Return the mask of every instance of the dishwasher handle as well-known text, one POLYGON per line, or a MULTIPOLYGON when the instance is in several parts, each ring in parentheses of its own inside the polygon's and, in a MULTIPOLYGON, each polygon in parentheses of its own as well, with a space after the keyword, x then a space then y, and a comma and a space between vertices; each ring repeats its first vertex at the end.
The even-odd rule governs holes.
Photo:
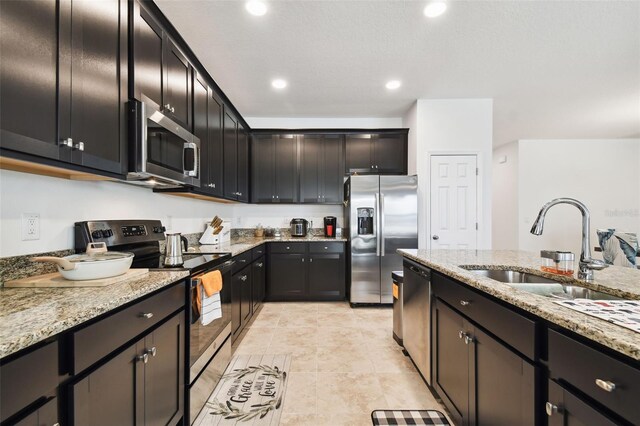
POLYGON ((409 265, 408 268, 413 272, 419 275, 423 278, 428 279, 430 279, 430 271, 419 268, 412 265, 409 265))

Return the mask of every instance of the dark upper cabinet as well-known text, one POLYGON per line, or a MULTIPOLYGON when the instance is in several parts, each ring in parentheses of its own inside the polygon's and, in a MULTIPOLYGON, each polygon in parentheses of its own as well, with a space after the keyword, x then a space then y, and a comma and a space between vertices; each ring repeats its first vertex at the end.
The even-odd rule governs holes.
POLYGON ((163 104, 165 113, 181 124, 186 128, 190 128, 191 118, 191 66, 186 57, 168 36, 165 41, 164 62, 165 90, 163 91, 165 95, 165 99, 163 104))
POLYGON ((237 119, 229 112, 225 110, 223 123, 224 129, 224 140, 223 144, 224 158, 224 197, 234 200, 238 200, 238 144, 237 119))
POLYGON ((1 108, 2 148, 29 154, 69 162, 97 170, 119 174, 123 172, 126 161, 126 122, 128 37, 128 9, 126 0, 105 0, 98 8, 90 1, 75 0, 62 2, 51 1, 1 2, 2 35, 1 108), (25 69, 38 70, 24 73, 25 69))
MULTIPOLYGON (((56 119, 58 78, 57 69, 58 47, 58 25, 57 0, 44 0, 42 1, 0 1, 0 8, 0 136, 2 148, 23 152, 47 158, 60 159, 61 151, 57 134, 57 123, 56 119)), ((70 148, 64 153, 69 154, 70 148)))
POLYGON ((60 68, 59 115, 60 135, 68 135, 73 139, 72 162, 88 167, 118 173, 125 172, 127 133, 126 121, 127 83, 127 24, 128 8, 126 0, 106 0, 100 2, 100 7, 89 1, 76 0, 60 3, 60 34, 70 33, 71 38, 61 37, 59 64, 60 68))
POLYGON ((200 173, 201 185, 198 191, 218 197, 223 197, 222 171, 223 147, 222 120, 223 104, 200 74, 195 73, 193 87, 193 132, 201 141, 201 168, 200 173))
POLYGON ((185 55, 169 36, 161 24, 147 8, 140 1, 133 1, 132 5, 133 11, 133 41, 132 45, 134 62, 133 89, 134 97, 140 100, 149 99, 168 116, 186 128, 191 128, 191 117, 192 67, 185 55))
POLYGON ((252 201, 256 203, 294 203, 298 201, 298 144, 296 135, 254 135, 251 150, 252 184, 252 201))
POLYGON ((249 136, 245 127, 238 121, 237 146, 237 200, 243 202, 249 202, 249 136))
POLYGON ((345 171, 349 174, 353 173, 362 174, 407 174, 407 168, 408 142, 406 133, 381 133, 377 134, 350 134, 346 135, 346 164, 345 171))
POLYGON ((300 147, 301 152, 300 179, 300 202, 305 203, 331 203, 338 204, 342 203, 343 181, 343 137, 339 135, 331 135, 311 134, 302 136, 300 147))

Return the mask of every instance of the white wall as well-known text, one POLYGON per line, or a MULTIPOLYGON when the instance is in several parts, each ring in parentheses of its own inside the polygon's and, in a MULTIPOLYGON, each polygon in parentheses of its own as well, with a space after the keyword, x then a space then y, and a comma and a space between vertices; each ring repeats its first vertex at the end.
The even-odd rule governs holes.
POLYGON ((417 153, 417 147, 418 135, 417 116, 418 104, 416 100, 402 118, 402 127, 409 128, 408 141, 408 174, 413 175, 417 174, 417 166, 416 155, 411 155, 417 153))
POLYGON ((234 219, 232 223, 233 228, 252 228, 259 224, 265 227, 276 227, 281 228, 288 227, 291 219, 295 217, 304 218, 308 220, 312 220, 314 228, 323 228, 323 218, 326 216, 336 216, 339 228, 343 226, 343 209, 341 205, 234 205, 234 219))
POLYGON ((492 249, 518 249, 518 177, 519 167, 518 151, 518 141, 496 148, 493 153, 493 174, 492 179, 493 185, 492 230, 492 249))
MULTIPOLYGON (((416 143, 414 152, 409 151, 409 159, 414 155, 419 182, 418 196, 419 208, 419 248, 428 248, 430 231, 429 220, 429 197, 430 155, 447 153, 448 154, 477 154, 479 171, 478 215, 479 229, 478 248, 491 248, 491 210, 492 188, 491 183, 492 169, 493 99, 419 99, 416 108, 416 143)), ((410 111, 405 117, 412 119, 410 111)))
POLYGON ((613 228, 640 233, 640 193, 637 186, 640 181, 640 139, 635 139, 621 140, 519 140, 518 209, 519 249, 537 251, 544 249, 570 250, 578 255, 580 251, 581 235, 581 216, 576 208, 569 206, 558 206, 551 208, 546 217, 543 236, 535 236, 528 232, 541 206, 552 199, 559 197, 573 197, 585 203, 591 212, 591 247, 597 246, 596 228, 613 228))
POLYGON ((312 117, 307 118, 301 117, 244 117, 251 128, 281 128, 285 129, 322 128, 402 128, 402 117, 380 118, 374 118, 361 117, 349 118, 334 118, 312 117))

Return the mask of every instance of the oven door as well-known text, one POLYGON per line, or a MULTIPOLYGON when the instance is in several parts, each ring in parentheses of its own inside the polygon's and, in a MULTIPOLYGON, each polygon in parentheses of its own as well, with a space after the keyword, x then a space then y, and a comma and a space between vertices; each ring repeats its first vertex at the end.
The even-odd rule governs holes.
POLYGON ((222 316, 206 325, 202 325, 202 319, 195 306, 197 298, 197 286, 201 285, 197 276, 192 278, 190 291, 191 301, 191 309, 189 309, 189 334, 190 356, 189 362, 190 370, 189 383, 193 383, 201 372, 217 351, 226 338, 226 336, 222 336, 225 332, 229 334, 230 327, 226 327, 231 323, 231 267, 235 261, 231 260, 224 263, 219 267, 215 268, 221 271, 223 278, 223 287, 220 293, 222 316))
POLYGON ((153 102, 131 101, 131 120, 135 126, 131 140, 135 140, 135 151, 132 156, 131 173, 127 174, 129 180, 140 180, 152 178, 159 181, 172 183, 176 185, 185 185, 200 186, 200 149, 201 143, 198 138, 163 114, 153 102))

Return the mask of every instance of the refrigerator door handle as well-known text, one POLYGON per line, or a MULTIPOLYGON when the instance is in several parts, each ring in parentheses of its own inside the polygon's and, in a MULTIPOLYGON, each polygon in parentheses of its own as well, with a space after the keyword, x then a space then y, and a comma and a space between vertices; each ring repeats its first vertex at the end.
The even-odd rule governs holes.
POLYGON ((380 205, 380 225, 379 230, 380 250, 380 255, 385 257, 385 252, 384 229, 385 225, 384 214, 384 194, 381 191, 379 200, 380 200, 379 207, 380 205))
POLYGON ((380 256, 381 248, 381 244, 380 246, 381 241, 380 236, 381 233, 380 228, 380 196, 378 192, 376 192, 375 195, 375 232, 374 232, 376 240, 376 256, 380 256))

